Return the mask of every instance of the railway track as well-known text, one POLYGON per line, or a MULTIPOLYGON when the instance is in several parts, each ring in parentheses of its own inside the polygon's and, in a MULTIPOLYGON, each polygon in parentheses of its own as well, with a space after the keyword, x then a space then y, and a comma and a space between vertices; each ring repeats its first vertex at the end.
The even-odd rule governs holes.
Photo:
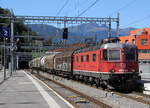
MULTIPOLYGON (((135 92, 127 94, 117 92, 111 91, 112 92, 120 96, 128 98, 134 100, 138 102, 140 102, 144 104, 150 105, 150 96, 142 94, 142 93, 135 92)), ((109 91, 110 93, 110 90, 109 91)))
MULTIPOLYGON (((41 80, 47 85, 51 88, 52 88, 59 94, 73 105, 77 108, 81 108, 81 105, 82 107, 83 108, 83 107, 84 106, 79 104, 88 103, 89 105, 90 107, 89 108, 94 105, 90 105, 91 104, 97 104, 93 106, 96 106, 96 108, 113 108, 113 107, 101 101, 89 96, 78 91, 74 89, 60 83, 56 81, 52 80, 49 78, 45 76, 41 75, 35 75, 35 74, 33 75, 37 77, 37 78, 41 80), (63 94, 58 90, 53 87, 48 83, 52 82, 57 85, 58 85, 60 86, 56 88, 61 88, 66 89, 63 91, 70 91, 74 93, 72 94, 74 95, 70 96, 65 97, 67 96, 63 94)), ((84 107, 87 108, 87 107, 88 106, 84 107)))
MULTIPOLYGON (((110 92, 117 95, 128 98, 134 100, 138 102, 140 102, 144 104, 150 105, 150 95, 148 95, 138 92, 127 93, 123 93, 117 92, 113 90, 106 90, 108 89, 105 90, 104 91, 110 92)), ((91 86, 91 87, 96 88, 96 87, 95 86, 91 86)), ((102 88, 97 88, 98 89, 104 90, 102 89, 102 88)))
MULTIPOLYGON (((105 90, 105 92, 112 92, 117 95, 123 97, 134 100, 135 101, 145 104, 149 106, 150 104, 150 96, 145 95, 141 93, 136 92, 130 93, 132 94, 128 94, 120 93, 115 91, 105 90)), ((77 95, 79 93, 80 94, 81 93, 81 96, 86 97, 86 99, 90 100, 88 101, 93 101, 94 99, 94 102, 92 102, 100 106, 101 104, 101 107, 108 108, 112 107, 111 108, 113 107, 111 106, 107 106, 107 103, 105 107, 105 103, 103 104, 104 103, 100 103, 102 102, 90 96, 88 96, 82 93, 78 91, 77 90, 77 95)), ((57 83, 63 86, 63 84, 59 83, 54 80, 53 80, 53 82, 57 83)), ((88 85, 93 88, 97 88, 96 87, 88 85)), ((49 77, 46 78, 50 80, 52 81, 51 79, 49 79, 49 77)), ((80 82, 76 81, 74 82, 78 82, 78 83, 80 82)), ((68 88, 68 87, 66 85, 66 88, 68 88)), ((103 89, 99 88, 97 89, 101 89, 101 90, 103 89)), ((70 90, 71 89, 73 88, 69 88, 70 90)), ((75 91, 76 93, 76 90, 75 91)))
POLYGON ((150 95, 148 95, 138 92, 133 92, 134 94, 145 97, 150 98, 150 95))

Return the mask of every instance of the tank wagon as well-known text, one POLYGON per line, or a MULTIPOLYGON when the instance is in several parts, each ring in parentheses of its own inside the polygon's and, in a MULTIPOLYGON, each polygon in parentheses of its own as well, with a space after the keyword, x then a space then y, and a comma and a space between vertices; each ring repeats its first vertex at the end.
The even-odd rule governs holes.
POLYGON ((45 59, 45 61, 42 65, 43 60, 40 65, 36 65, 35 61, 36 63, 40 59, 38 58, 37 57, 38 60, 32 60, 30 64, 31 68, 38 69, 46 70, 48 72, 52 72, 55 74, 57 74, 69 77, 74 79, 83 81, 87 83, 94 84, 98 87, 99 86, 106 88, 108 87, 112 88, 121 89, 135 89, 137 85, 137 81, 140 80, 139 70, 138 61, 138 55, 137 48, 136 46, 131 44, 115 43, 105 43, 107 44, 103 44, 86 48, 84 48, 72 51, 68 51, 43 57, 41 60, 45 59))

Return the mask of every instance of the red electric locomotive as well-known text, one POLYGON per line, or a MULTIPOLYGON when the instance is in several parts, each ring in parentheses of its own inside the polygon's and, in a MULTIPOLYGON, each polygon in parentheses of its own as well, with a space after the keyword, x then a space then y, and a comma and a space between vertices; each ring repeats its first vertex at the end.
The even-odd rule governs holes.
POLYGON ((138 57, 137 47, 136 46, 132 44, 112 43, 107 43, 105 44, 104 44, 92 47, 80 49, 81 50, 76 50, 73 55, 73 75, 74 75, 76 79, 83 79, 85 82, 96 83, 97 86, 108 87, 112 87, 118 89, 134 89, 137 85, 136 83, 140 78, 139 74, 138 57))
POLYGON ((97 87, 100 86, 104 88, 110 87, 111 88, 127 90, 131 90, 136 88, 136 86, 138 87, 137 81, 140 80, 139 72, 138 59, 138 55, 137 48, 136 46, 132 44, 112 43, 104 43, 106 44, 101 44, 96 46, 92 46, 87 48, 84 48, 73 51, 68 51, 61 53, 56 54, 52 54, 48 56, 46 56, 42 59, 38 58, 35 59, 30 62, 30 67, 35 69, 39 69, 56 74, 57 74, 71 78, 74 78, 78 80, 81 80, 87 83, 96 84, 97 87))

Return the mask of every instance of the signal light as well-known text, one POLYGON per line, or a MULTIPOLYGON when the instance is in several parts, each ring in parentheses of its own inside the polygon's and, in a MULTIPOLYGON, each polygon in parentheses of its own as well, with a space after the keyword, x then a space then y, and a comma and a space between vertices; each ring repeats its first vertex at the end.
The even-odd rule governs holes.
POLYGON ((63 28, 63 39, 68 39, 68 28, 63 28))
POLYGON ((18 37, 16 40, 16 48, 17 46, 16 52, 19 52, 21 49, 20 43, 20 39, 18 37))

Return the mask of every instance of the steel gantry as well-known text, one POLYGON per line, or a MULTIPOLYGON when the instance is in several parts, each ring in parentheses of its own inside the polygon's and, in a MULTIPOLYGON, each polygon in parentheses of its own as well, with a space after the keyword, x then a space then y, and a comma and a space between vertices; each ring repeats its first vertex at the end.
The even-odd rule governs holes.
MULTIPOLYGON (((111 36, 110 31, 111 31, 111 27, 112 23, 116 23, 116 32, 118 37, 119 33, 119 13, 118 13, 116 18, 112 18, 110 17, 106 18, 92 17, 71 17, 63 16, 65 17, 55 16, 23 16, 17 15, 13 17, 14 21, 23 21, 25 23, 58 23, 56 24, 60 23, 64 24, 64 28, 66 25, 67 24, 75 24, 90 23, 105 24, 109 26, 108 29, 109 27, 109 37, 111 36)), ((0 18, 5 18, 12 19, 12 17, 11 16, 1 15, 0 14, 0 18)))
POLYGON ((105 23, 114 22, 118 22, 119 20, 119 18, 106 18, 90 17, 69 17, 63 16, 65 17, 50 16, 17 16, 14 18, 23 20, 27 22, 37 22, 37 23, 41 21, 43 21, 49 23, 63 23, 74 24, 89 23, 100 23, 100 24, 104 22, 105 23))
POLYGON ((75 24, 90 23, 94 23, 101 24, 103 23, 109 26, 108 29, 109 27, 108 33, 108 37, 111 37, 111 23, 116 23, 116 34, 118 37, 119 33, 119 15, 118 13, 117 18, 112 18, 110 17, 106 18, 90 17, 69 17, 63 16, 65 17, 49 16, 17 16, 15 17, 17 21, 18 19, 23 21, 27 23, 63 23, 65 28, 66 26, 66 24, 75 24))

